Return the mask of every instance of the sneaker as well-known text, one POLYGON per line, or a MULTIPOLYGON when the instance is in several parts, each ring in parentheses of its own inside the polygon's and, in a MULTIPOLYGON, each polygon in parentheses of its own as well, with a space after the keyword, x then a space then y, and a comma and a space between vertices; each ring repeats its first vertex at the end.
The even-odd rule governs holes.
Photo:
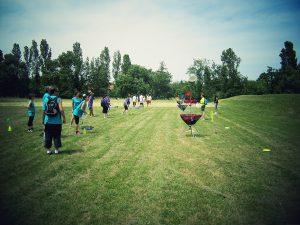
POLYGON ((55 154, 59 154, 59 150, 55 149, 55 154))
POLYGON ((50 155, 53 153, 49 150, 47 150, 47 154, 50 155))

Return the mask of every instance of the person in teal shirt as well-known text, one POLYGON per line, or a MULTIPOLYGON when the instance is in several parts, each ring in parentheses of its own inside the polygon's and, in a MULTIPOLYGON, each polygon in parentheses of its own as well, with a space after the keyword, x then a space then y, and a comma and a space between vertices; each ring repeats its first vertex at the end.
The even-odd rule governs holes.
POLYGON ((87 114, 86 110, 88 101, 89 101, 89 96, 88 96, 84 94, 83 93, 83 98, 81 103, 74 109, 73 113, 75 121, 76 127, 76 135, 80 135, 79 126, 79 118, 81 118, 85 112, 85 116, 87 114))
POLYGON ((35 114, 34 96, 35 95, 29 95, 29 102, 27 108, 27 113, 29 118, 28 121, 28 132, 33 132, 33 122, 35 114))
POLYGON ((59 90, 55 87, 51 87, 50 90, 50 97, 48 97, 48 100, 44 102, 43 107, 47 109, 47 105, 49 98, 50 98, 56 102, 58 106, 57 109, 57 114, 55 115, 48 115, 46 110, 45 111, 45 117, 44 121, 45 127, 45 148, 48 155, 52 154, 51 149, 50 151, 52 144, 52 139, 54 142, 55 150, 55 154, 59 154, 59 150, 62 145, 61 143, 61 139, 62 123, 65 123, 66 121, 65 115, 63 109, 62 102, 61 98, 57 97, 59 96, 59 90))
POLYGON ((70 124, 70 126, 72 126, 75 118, 74 117, 73 113, 74 111, 82 101, 82 98, 80 98, 80 93, 81 92, 77 91, 76 90, 75 95, 72 99, 72 116, 70 124))

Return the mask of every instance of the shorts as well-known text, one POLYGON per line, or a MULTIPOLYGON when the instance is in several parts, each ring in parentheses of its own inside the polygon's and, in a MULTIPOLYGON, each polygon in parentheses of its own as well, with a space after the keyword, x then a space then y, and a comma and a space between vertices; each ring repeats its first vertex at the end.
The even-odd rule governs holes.
POLYGON ((75 115, 74 114, 75 124, 78 125, 79 123, 79 117, 75 115))
POLYGON ((30 127, 34 125, 33 124, 34 116, 29 116, 28 123, 29 128, 30 127))
POLYGON ((205 105, 202 105, 201 107, 201 111, 204 112, 205 110, 205 105))
POLYGON ((106 114, 108 111, 108 107, 107 106, 103 106, 103 111, 102 112, 106 114))
POLYGON ((54 141, 55 149, 57 149, 61 147, 62 146, 61 141, 61 135, 62 125, 60 124, 45 124, 45 148, 50 149, 52 145, 52 140, 54 141))
POLYGON ((93 110, 93 106, 91 105, 88 106, 89 110, 93 110))

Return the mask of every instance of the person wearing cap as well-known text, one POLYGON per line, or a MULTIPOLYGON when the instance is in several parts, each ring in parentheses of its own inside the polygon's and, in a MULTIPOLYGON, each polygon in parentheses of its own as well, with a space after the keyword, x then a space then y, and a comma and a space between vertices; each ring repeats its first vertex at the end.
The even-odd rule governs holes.
MULTIPOLYGON (((52 116, 45 114, 44 122, 45 126, 45 148, 48 155, 52 154, 51 149, 50 151, 52 144, 52 139, 54 142, 55 150, 55 154, 59 154, 59 149, 60 149, 62 145, 61 143, 61 139, 62 123, 66 123, 66 120, 65 115, 63 109, 62 102, 61 98, 57 97, 59 96, 59 92, 58 88, 54 87, 50 87, 49 91, 50 97, 53 101, 54 99, 58 105, 58 111, 56 115, 52 116)), ((43 106, 43 108, 47 109, 47 103, 48 102, 44 101, 43 106)))
POLYGON ((85 112, 85 116, 87 114, 86 110, 87 104, 89 100, 89 96, 88 96, 84 94, 83 95, 82 100, 80 104, 74 109, 73 113, 75 121, 76 126, 76 130, 75 134, 78 135, 80 135, 79 126, 79 118, 81 118, 85 112))

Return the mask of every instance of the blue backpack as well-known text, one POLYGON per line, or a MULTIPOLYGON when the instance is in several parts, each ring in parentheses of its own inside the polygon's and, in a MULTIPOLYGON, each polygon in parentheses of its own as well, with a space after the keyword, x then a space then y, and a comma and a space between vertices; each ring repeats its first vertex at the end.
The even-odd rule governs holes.
POLYGON ((204 99, 204 105, 207 105, 208 103, 208 101, 205 97, 204 99))

